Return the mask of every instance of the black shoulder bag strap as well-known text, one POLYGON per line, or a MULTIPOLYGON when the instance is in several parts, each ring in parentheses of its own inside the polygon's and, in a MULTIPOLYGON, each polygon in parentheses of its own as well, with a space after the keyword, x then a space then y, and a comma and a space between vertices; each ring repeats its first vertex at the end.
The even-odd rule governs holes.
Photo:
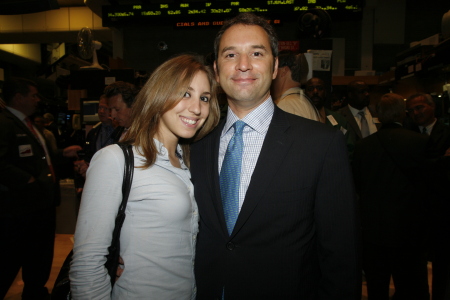
POLYGON ((118 144, 124 152, 125 159, 124 176, 123 175, 122 194, 123 194, 122 201, 119 207, 118 213, 115 220, 115 226, 113 231, 112 240, 110 247, 108 247, 108 251, 107 260, 105 264, 111 279, 111 285, 113 286, 116 280, 116 275, 117 269, 119 265, 120 247, 120 234, 123 223, 125 219, 125 211, 132 184, 134 169, 134 158, 133 154, 132 145, 129 145, 120 143, 118 144))

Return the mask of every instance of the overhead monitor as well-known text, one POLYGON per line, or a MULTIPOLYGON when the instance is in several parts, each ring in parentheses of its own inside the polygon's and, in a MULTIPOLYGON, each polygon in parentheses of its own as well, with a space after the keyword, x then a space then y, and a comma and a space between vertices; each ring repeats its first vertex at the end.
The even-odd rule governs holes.
POLYGON ((114 26, 125 26, 131 24, 158 24, 173 25, 177 27, 184 27, 179 25, 184 23, 186 28, 191 22, 193 26, 221 26, 223 20, 230 18, 242 12, 251 12, 264 15, 269 18, 276 18, 279 22, 286 21, 296 20, 301 13, 312 8, 319 8, 327 11, 331 16, 333 20, 340 19, 359 18, 362 16, 363 0, 276 0, 256 1, 252 0, 234 1, 213 0, 209 1, 200 0, 187 0, 183 1, 175 1, 164 3, 125 5, 109 5, 103 6, 102 15, 103 27, 114 26))

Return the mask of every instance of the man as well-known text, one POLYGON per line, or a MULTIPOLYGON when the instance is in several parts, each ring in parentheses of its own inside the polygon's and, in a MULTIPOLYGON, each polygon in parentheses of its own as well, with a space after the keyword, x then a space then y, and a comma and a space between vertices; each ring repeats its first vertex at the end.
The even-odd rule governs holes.
POLYGON ((434 149, 436 155, 440 156, 444 155, 446 150, 450 147, 450 128, 444 124, 435 117, 435 104, 430 94, 419 93, 411 96, 407 99, 406 104, 407 112, 413 123, 410 128, 418 132, 424 133, 430 136, 430 141, 433 145, 434 149))
POLYGON ((347 119, 349 125, 348 129, 354 132, 356 140, 357 141, 370 135, 377 131, 380 126, 378 120, 373 113, 369 110, 370 96, 368 87, 364 81, 353 81, 347 86, 348 98, 348 105, 337 111, 347 119))
POLYGON ((355 141, 355 136, 353 131, 348 129, 348 123, 346 119, 340 114, 332 111, 324 107, 327 96, 327 88, 321 78, 313 77, 306 82, 305 87, 305 93, 309 98, 317 109, 319 113, 320 119, 321 122, 340 130, 344 134, 346 141, 349 154, 349 158, 351 158, 353 153, 355 141))
POLYGON ((84 178, 89 165, 89 163, 95 152, 104 147, 111 144, 117 143, 123 131, 123 126, 117 130, 113 127, 111 119, 106 95, 102 95, 99 100, 98 115, 100 122, 93 127, 89 132, 86 138, 85 148, 84 146, 85 155, 84 159, 75 161, 74 163, 78 176, 75 177, 75 186, 78 199, 80 199, 84 184, 84 178))
POLYGON ((435 104, 432 98, 429 94, 419 93, 411 96, 407 99, 406 104, 407 112, 413 123, 412 129, 418 132, 424 133, 429 136, 429 146, 431 150, 431 155, 437 162, 437 168, 433 173, 423 177, 433 191, 428 197, 432 202, 431 219, 432 276, 432 290, 433 300, 440 300, 449 299, 450 295, 450 241, 448 237, 450 236, 450 203, 448 194, 449 178, 449 163, 448 150, 450 147, 450 128, 435 117, 435 104))
POLYGON ((61 146, 61 132, 57 125, 54 121, 54 116, 50 113, 45 113, 43 116, 45 120, 45 129, 49 130, 54 136, 57 142, 57 146, 61 146))
POLYGON ((44 137, 49 147, 53 153, 58 153, 58 149, 56 139, 53 133, 49 130, 45 128, 45 126, 46 122, 44 117, 38 115, 34 117, 33 121, 35 126, 44 137))
POLYGON ((402 123, 405 116, 405 104, 402 96, 395 94, 384 94, 377 105, 377 114, 382 125, 379 131, 357 143, 355 148, 353 164, 354 175, 357 191, 360 197, 363 246, 363 268, 367 279, 368 299, 389 299, 389 287, 391 274, 394 282, 396 300, 429 300, 429 295, 426 250, 428 193, 426 184, 423 184, 423 176, 427 174, 425 166, 428 137, 402 128, 402 123))
MULTIPOLYGON (((22 299, 46 299, 48 292, 45 286, 50 274, 53 256, 55 221, 55 179, 51 154, 45 139, 33 125, 28 117, 34 113, 39 101, 37 86, 34 82, 19 78, 14 78, 5 81, 3 87, 3 95, 7 106, 0 114, 0 239, 2 243, 0 250, 0 255, 3 259, 2 270, 0 274, 0 298, 3 299, 21 267, 24 285, 22 299)), ((76 156, 76 151, 81 150, 80 146, 72 146, 63 150, 63 156, 72 157, 76 156)))
POLYGON ((227 116, 213 132, 191 147, 191 170, 200 216, 200 232, 198 236, 195 266, 198 299, 361 299, 361 270, 359 264, 358 227, 351 175, 342 134, 319 123, 287 113, 275 106, 270 95, 270 85, 278 70, 277 49, 277 38, 273 29, 264 19, 251 14, 240 14, 234 19, 227 21, 217 35, 215 42, 216 60, 214 64, 217 79, 227 96, 229 107, 227 116))
POLYGON ((319 121, 319 115, 314 107, 304 94, 300 87, 301 83, 305 81, 308 70, 308 64, 304 58, 302 63, 303 54, 296 55, 291 51, 283 51, 279 53, 278 62, 278 69, 276 77, 272 83, 271 90, 273 98, 278 107, 287 112, 307 118, 312 120, 319 121))
POLYGON ((128 83, 120 81, 118 81, 111 84, 105 88, 104 93, 108 100, 108 104, 112 118, 117 121, 121 129, 115 129, 118 131, 126 129, 125 131, 130 127, 132 122, 131 117, 131 107, 134 102, 137 95, 138 91, 133 84, 128 83))

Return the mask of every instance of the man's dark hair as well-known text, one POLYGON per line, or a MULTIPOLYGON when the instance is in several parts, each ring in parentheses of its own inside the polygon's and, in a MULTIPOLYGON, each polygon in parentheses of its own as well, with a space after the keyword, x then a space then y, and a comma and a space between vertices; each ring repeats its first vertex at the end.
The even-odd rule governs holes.
POLYGON ((138 90, 133 84, 121 81, 117 81, 107 86, 104 91, 105 96, 108 98, 118 95, 122 95, 123 103, 124 101, 128 108, 132 108, 131 107, 135 100, 138 93, 138 90))
POLYGON ((279 63, 278 64, 278 68, 281 68, 285 66, 289 67, 289 69, 291 69, 295 66, 296 62, 296 57, 294 52, 289 50, 283 50, 279 52, 278 59, 279 63))
POLYGON ((26 96, 30 91, 30 86, 37 88, 37 84, 33 81, 28 79, 16 77, 12 77, 12 78, 5 80, 2 90, 3 90, 3 98, 6 104, 10 106, 11 102, 16 94, 19 93, 24 96, 26 96))
POLYGON ((235 25, 254 25, 262 27, 268 35, 269 40, 272 53, 273 56, 276 57, 278 56, 278 39, 275 31, 271 25, 269 24, 267 20, 262 17, 256 15, 251 13, 242 13, 232 19, 226 20, 221 28, 217 34, 214 43, 214 47, 215 59, 217 60, 218 56, 219 46, 222 36, 226 30, 235 25))
POLYGON ((292 51, 288 50, 283 50, 279 52, 278 59, 278 68, 282 68, 282 67, 286 66, 290 69, 291 73, 291 79, 297 82, 302 83, 307 80, 306 79, 309 71, 309 67, 305 57, 303 53, 296 54, 292 51))

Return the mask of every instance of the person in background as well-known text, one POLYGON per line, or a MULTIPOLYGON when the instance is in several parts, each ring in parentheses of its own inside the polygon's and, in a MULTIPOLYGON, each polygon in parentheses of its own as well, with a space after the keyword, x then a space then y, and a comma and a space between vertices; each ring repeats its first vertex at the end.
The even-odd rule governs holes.
POLYGON ((347 98, 348 104, 337 111, 345 117, 349 125, 348 130, 352 130, 357 141, 376 132, 381 124, 379 123, 375 113, 370 111, 369 107, 370 101, 370 97, 369 88, 365 82, 357 80, 349 83, 347 89, 347 98))
MULTIPOLYGON (((22 296, 24 300, 31 299, 36 300, 47 299, 49 295, 45 285, 49 277, 52 264, 55 233, 55 203, 56 179, 53 167, 56 157, 52 156, 52 152, 45 138, 32 123, 29 117, 35 112, 39 101, 37 85, 32 81, 22 78, 10 78, 3 83, 3 95, 7 107, 0 113, 0 239, 2 243, 0 250, 0 255, 3 259, 2 268, 0 275, 0 299, 4 298, 21 267, 22 277, 24 283, 22 296)), ((82 149, 78 146, 72 146, 64 149, 61 154, 66 157, 76 157, 76 152, 82 149)))
POLYGON ((320 119, 321 122, 340 130, 344 135, 346 140, 350 161, 353 154, 355 142, 355 138, 353 130, 348 130, 348 123, 346 119, 340 114, 329 109, 325 107, 325 103, 327 99, 327 91, 329 91, 329 87, 327 87, 322 79, 315 77, 313 77, 306 82, 305 87, 305 93, 317 109, 319 113, 320 119))
POLYGON ((412 125, 410 129, 423 134, 429 136, 429 146, 432 158, 437 160, 436 169, 430 174, 424 178, 430 187, 432 192, 427 196, 431 201, 431 228, 430 232, 431 242, 432 278, 432 300, 445 300, 450 298, 450 238, 450 205, 448 187, 450 183, 450 128, 435 117, 435 104, 430 94, 420 93, 409 96, 406 102, 406 106, 409 117, 412 119, 412 125))
POLYGON ((214 45, 216 58, 214 66, 217 80, 226 94, 229 106, 227 116, 208 136, 191 145, 191 170, 196 200, 199 208, 200 221, 196 252, 195 267, 198 300, 223 299, 303 299, 352 300, 361 299, 361 272, 359 256, 359 226, 352 176, 342 133, 317 122, 285 112, 275 105, 270 95, 270 86, 278 71, 278 40, 274 30, 266 20, 253 14, 245 13, 225 22, 216 37, 214 45))
POLYGON ((319 117, 318 112, 306 96, 300 86, 300 85, 306 81, 306 76, 308 72, 308 64, 303 54, 296 55, 291 51, 284 50, 280 52, 278 59, 278 66, 277 75, 273 81, 271 87, 271 91, 275 104, 284 111, 312 120, 319 121, 319 117))
POLYGON ((61 130, 59 129, 58 125, 54 122, 54 118, 53 114, 49 113, 45 113, 43 116, 45 120, 45 128, 51 132, 54 136, 57 142, 58 147, 61 148, 62 148, 61 130))
POLYGON ((75 161, 74 164, 76 173, 78 174, 75 179, 75 187, 78 198, 81 199, 81 195, 84 183, 86 172, 89 166, 89 163, 93 155, 102 148, 111 144, 117 143, 121 135, 121 130, 116 131, 112 124, 112 120, 110 116, 106 95, 102 95, 99 100, 98 115, 100 122, 95 125, 89 132, 87 135, 84 150, 84 155, 83 159, 75 161))
MULTIPOLYGON (((199 57, 191 55, 181 55, 167 61, 156 69, 138 95, 129 117, 131 122, 122 142, 133 145, 135 167, 133 181, 126 211, 126 216, 120 235, 120 253, 124 263, 123 272, 111 290, 110 279, 104 267, 116 215, 122 199, 122 187, 124 163, 123 153, 118 145, 111 145, 101 149, 94 155, 87 173, 75 235, 73 258, 70 271, 71 287, 73 299, 175 299, 196 299, 196 288, 193 269, 199 217, 189 170, 189 143, 203 137, 218 123, 219 111, 216 94, 216 85, 212 71, 206 67, 199 57)), ((116 105, 119 121, 123 121, 121 107, 116 105)))
POLYGON ((402 124, 405 117, 405 104, 402 96, 391 93, 382 96, 376 108, 379 119, 382 125, 379 131, 357 142, 354 153, 353 168, 356 189, 360 199, 363 246, 363 267, 367 283, 368 299, 388 299, 390 280, 392 275, 395 288, 395 300, 429 300, 428 275, 426 253, 426 240, 428 229, 429 186, 422 180, 427 171, 427 147, 428 137, 403 128, 402 124))
POLYGON ((33 120, 34 124, 42 135, 43 135, 47 142, 48 142, 50 150, 54 153, 58 152, 57 142, 55 137, 51 131, 45 128, 45 124, 46 122, 44 117, 37 115, 39 116, 35 116, 33 120))
POLYGON ((123 136, 130 126, 132 122, 131 115, 131 109, 134 102, 136 98, 138 91, 133 84, 121 81, 117 81, 107 86, 104 91, 104 95, 106 96, 108 104, 110 111, 111 118, 119 124, 119 125, 112 134, 114 137, 119 136, 119 140, 123 136))

